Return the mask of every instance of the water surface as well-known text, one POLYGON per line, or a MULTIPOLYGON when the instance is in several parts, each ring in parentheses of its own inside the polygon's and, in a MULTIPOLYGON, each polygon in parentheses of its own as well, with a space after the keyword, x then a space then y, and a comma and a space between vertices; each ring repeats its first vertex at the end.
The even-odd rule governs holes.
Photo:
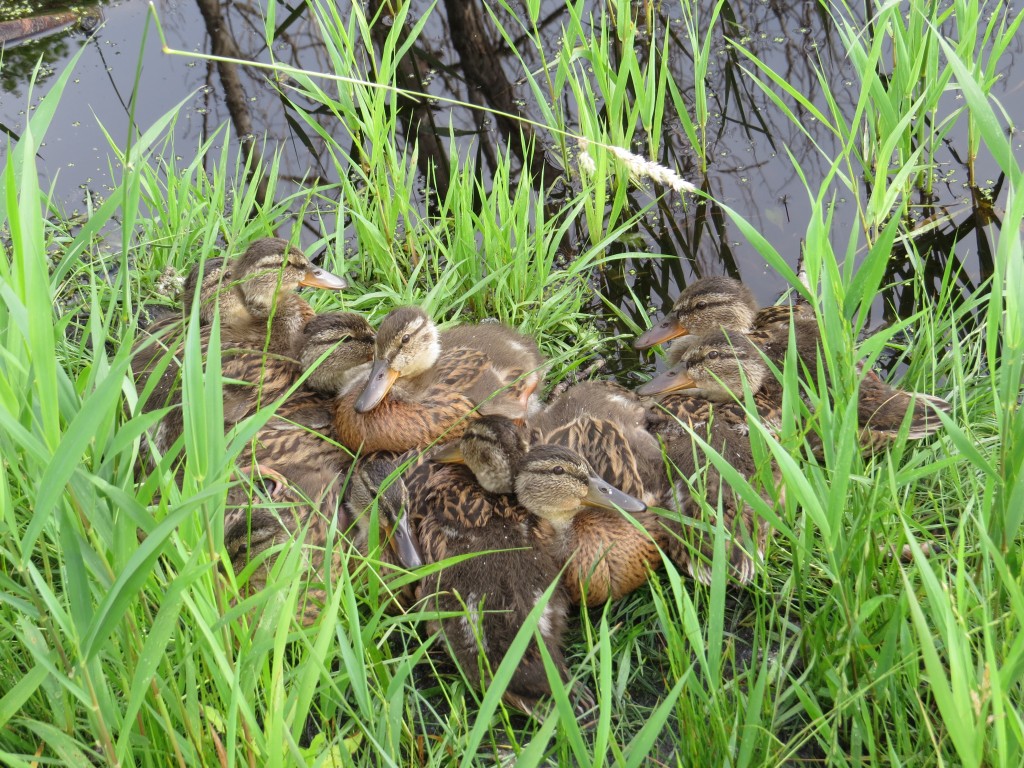
MULTIPOLYGON (((184 165, 195 155, 197 147, 226 122, 231 127, 220 135, 234 152, 241 136, 257 139, 266 154, 281 151, 282 191, 311 178, 334 182, 335 165, 304 132, 262 70, 239 67, 229 83, 213 62, 162 53, 146 1, 100 2, 104 24, 90 37, 74 29, 4 52, 0 128, 14 137, 24 132, 26 117, 73 54, 85 47, 39 156, 42 183, 52 189, 54 205, 68 216, 86 209, 111 191, 118 170, 107 138, 123 147, 129 134, 130 102, 139 131, 179 104, 173 131, 173 155, 184 165), (38 57, 45 61, 34 88, 29 83, 38 57)), ((859 88, 831 18, 817 2, 727 3, 706 82, 709 91, 708 170, 704 175, 680 121, 667 110, 658 162, 674 169, 743 215, 795 268, 810 216, 809 195, 790 157, 795 158, 813 187, 829 172, 828 156, 839 152, 831 131, 809 118, 797 125, 783 116, 744 69, 752 67, 731 42, 741 43, 821 105, 820 72, 843 110, 852 116, 859 88)), ((682 285, 699 275, 729 272, 749 283, 761 301, 772 302, 786 286, 719 209, 648 185, 629 192, 635 210, 650 207, 629 238, 615 245, 620 251, 646 254, 594 276, 595 286, 630 316, 639 317, 629 292, 634 291, 651 311, 663 311, 682 285)), ((431 13, 404 66, 409 88, 540 119, 542 115, 522 74, 524 65, 535 72, 563 45, 564 3, 543 0, 539 32, 543 52, 517 40, 523 64, 499 34, 480 0, 446 0, 435 7, 425 0, 413 0, 410 19, 431 13)), ((948 258, 963 263, 963 290, 968 293, 986 276, 991 239, 968 188, 965 119, 949 136, 938 159, 944 174, 915 209, 919 222, 937 216, 944 222, 919 242, 936 285, 948 258)), ((154 4, 172 49, 201 53, 222 52, 257 61, 269 61, 260 1, 160 0, 154 4)), ((443 169, 450 153, 449 135, 456 135, 461 156, 473 155, 485 183, 496 156, 519 151, 518 124, 440 102, 420 107, 408 129, 419 140, 421 157, 443 169)), ((310 70, 330 71, 329 57, 312 16, 300 2, 278 8, 273 58, 310 70)), ((680 9, 670 3, 655 7, 650 24, 673 35, 669 69, 687 99, 693 92, 693 63, 680 9)), ((1000 80, 992 91, 1019 125, 1024 115, 1019 62, 1024 41, 1019 35, 1005 55, 1000 80)), ((852 201, 838 189, 834 198, 833 248, 842 254, 857 213, 852 201)), ((542 193, 552 206, 566 190, 550 182, 559 172, 549 156, 537 152, 528 180, 548 179, 542 193)), ((910 293, 892 289, 879 298, 876 322, 914 308, 910 293)), ((976 164, 977 186, 999 193, 996 165, 984 154, 976 164)), ((563 247, 568 258, 588 244, 581 221, 563 247)), ((889 279, 909 276, 910 261, 896 252, 889 279)), ((593 308, 612 333, 626 329, 596 301, 593 308)), ((636 47, 645 57, 647 19, 636 5, 639 34, 636 47)), ((623 358, 610 361, 612 370, 634 369, 638 363, 626 349, 623 358)), ((578 111, 568 98, 560 104, 571 130, 578 111)), ((490 8, 511 29, 517 17, 493 4, 490 8)), ((713 1, 703 0, 698 14, 709 19, 713 1)), ((553 146, 554 137, 538 134, 539 146, 553 146)), ((385 32, 393 21, 384 13, 377 28, 385 32)), ((317 237, 315 222, 306 221, 308 240, 317 237)), ((1024 154, 1019 134, 1012 145, 1019 158, 1024 154)), ((526 18, 519 2, 507 6, 526 18)), ((603 7, 594 1, 584 18, 603 7)), ((350 8, 338 3, 343 19, 350 8)), ((376 3, 362 6, 371 15, 376 3)))

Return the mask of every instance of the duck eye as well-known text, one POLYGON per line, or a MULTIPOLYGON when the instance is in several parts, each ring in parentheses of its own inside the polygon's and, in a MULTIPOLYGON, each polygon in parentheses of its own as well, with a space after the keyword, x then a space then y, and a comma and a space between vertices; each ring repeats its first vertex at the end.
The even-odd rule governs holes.
POLYGON ((552 470, 552 474, 557 475, 565 475, 565 468, 561 466, 555 466, 552 470))
POLYGON ((405 344, 409 342, 410 338, 410 334, 404 334, 401 340, 401 344, 405 344))
POLYGON ((713 360, 719 358, 720 354, 717 350, 712 350, 707 353, 707 359, 713 360))
POLYGON ((695 307, 698 310, 703 310, 707 309, 708 305, 707 301, 703 300, 699 300, 701 301, 696 302, 695 307))

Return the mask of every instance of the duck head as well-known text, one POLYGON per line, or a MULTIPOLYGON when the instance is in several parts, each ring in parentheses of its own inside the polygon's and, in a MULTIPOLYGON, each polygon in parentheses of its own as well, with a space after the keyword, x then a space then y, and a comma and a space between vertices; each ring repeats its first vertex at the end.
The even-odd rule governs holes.
POLYGON ((531 513, 549 521, 557 528, 567 527, 580 509, 586 506, 637 513, 645 511, 647 507, 645 503, 621 491, 594 474, 588 463, 576 452, 557 445, 541 445, 531 449, 520 463, 516 474, 515 487, 518 500, 531 513))
POLYGON ((345 280, 312 264, 300 250, 280 238, 262 238, 252 243, 242 255, 227 265, 224 277, 236 287, 245 306, 253 316, 264 318, 269 316, 279 293, 289 293, 301 286, 307 286, 339 291, 348 285, 345 280))
POLYGON ((481 487, 493 493, 512 493, 514 489, 514 477, 516 468, 528 451, 527 428, 522 421, 495 415, 488 415, 471 422, 459 440, 442 447, 433 456, 433 460, 444 463, 465 463, 473 473, 481 487))
POLYGON ((737 280, 723 275, 699 279, 683 290, 664 319, 635 340, 634 348, 645 349, 681 336, 692 334, 698 335, 722 329, 746 331, 751 327, 757 312, 757 303, 750 289, 737 280))
POLYGON ((760 350, 741 333, 735 332, 730 334, 719 330, 695 338, 682 353, 678 362, 669 369, 637 389, 637 394, 644 396, 654 396, 680 391, 718 401, 730 400, 743 392, 743 380, 755 392, 762 387, 770 373, 760 350))
POLYGON ((336 394, 346 388, 357 374, 357 369, 373 360, 375 332, 366 320, 358 314, 349 312, 327 312, 315 316, 307 322, 303 330, 304 338, 299 360, 304 370, 312 369, 306 380, 307 385, 316 390, 328 394, 336 394))
POLYGON ((409 507, 409 494, 404 482, 397 472, 397 465, 390 460, 370 458, 359 462, 354 470, 347 489, 347 506, 355 519, 356 541, 357 547, 364 552, 369 539, 372 506, 376 500, 381 543, 386 541, 398 564, 407 569, 415 569, 423 564, 423 558, 418 541, 411 528, 407 511, 409 507))
POLYGON ((437 329, 430 317, 421 308, 409 306, 394 309, 382 321, 375 339, 373 362, 368 381, 355 404, 355 412, 365 413, 373 409, 383 400, 397 380, 402 377, 414 377, 428 371, 437 361, 441 352, 440 337, 437 329))

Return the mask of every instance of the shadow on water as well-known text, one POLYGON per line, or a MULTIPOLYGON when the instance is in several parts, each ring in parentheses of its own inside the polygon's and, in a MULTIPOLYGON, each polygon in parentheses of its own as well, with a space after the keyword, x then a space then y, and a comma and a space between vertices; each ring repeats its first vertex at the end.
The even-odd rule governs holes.
MULTIPOLYGON (((695 151, 673 106, 667 106, 656 161, 676 170, 711 196, 738 211, 796 268, 811 212, 808 193, 790 156, 809 179, 825 178, 838 141, 828 127, 803 114, 799 123, 785 117, 747 73, 750 63, 736 47, 741 44, 818 104, 827 89, 847 116, 854 114, 859 93, 833 18, 816 2, 724 3, 706 79, 710 115, 703 154, 695 151)), ((150 25, 139 87, 133 91, 135 69, 147 20, 147 5, 139 0, 101 4, 105 25, 88 41, 92 49, 79 66, 77 86, 68 91, 41 155, 41 165, 65 207, 80 190, 103 194, 108 150, 89 114, 94 111, 118 142, 127 136, 128 105, 134 97, 137 124, 143 127, 184 98, 175 130, 175 151, 184 156, 227 119, 233 128, 232 145, 248 155, 281 151, 281 174, 291 185, 336 181, 334 160, 264 72, 228 62, 213 62, 161 55, 150 25)), ((398 67, 402 87, 446 100, 404 98, 399 101, 404 140, 417 143, 423 211, 450 186, 450 154, 471 155, 484 188, 501 155, 515 158, 515 181, 530 184, 551 211, 558 209, 572 191, 552 151, 558 138, 489 110, 541 121, 544 114, 522 72, 541 72, 563 44, 564 3, 547 0, 533 35, 509 40, 498 29, 518 30, 527 14, 518 2, 486 6, 478 0, 413 0, 403 36, 412 37, 412 23, 423 25, 398 67), (482 109, 450 106, 451 98, 482 109)), ((649 183, 628 191, 629 213, 640 214, 632 233, 611 248, 630 257, 593 276, 595 288, 637 326, 646 324, 638 302, 649 312, 663 312, 683 285, 702 275, 728 273, 748 281, 762 302, 773 302, 787 286, 747 243, 717 203, 687 199, 649 183)), ((945 176, 919 191, 915 221, 909 222, 929 280, 938 285, 950 265, 965 296, 974 291, 991 273, 990 226, 998 223, 1001 184, 989 180, 986 192, 968 182, 985 178, 994 164, 982 156, 973 169, 963 158, 967 121, 961 121, 943 144, 945 176)), ((231 0, 163 0, 155 5, 172 47, 233 59, 270 61, 260 6, 231 0)), ((24 125, 24 98, 32 69, 39 57, 54 70, 87 38, 76 32, 4 51, 0 127, 15 137, 24 125)), ((679 6, 634 6, 635 18, 619 19, 635 26, 635 52, 644 66, 653 42, 669 36, 668 72, 686 101, 694 91, 694 63, 679 6)), ((279 6, 272 58, 307 70, 331 71, 328 50, 305 3, 279 6)), ((914 297, 898 285, 914 268, 904 252, 894 251, 887 276, 890 285, 878 299, 873 325, 913 311, 914 297)), ((857 221, 856 203, 837 187, 834 194, 832 236, 839 253, 857 221)), ((378 50, 396 22, 387 0, 370 0, 364 9, 378 50)), ((561 250, 569 258, 587 246, 589 236, 582 218, 571 230, 561 250)), ((631 333, 628 325, 596 299, 592 308, 609 333, 631 333)), ((626 349, 608 367, 619 375, 651 366, 626 349)), ((579 112, 568 94, 553 105, 570 131, 578 127, 579 112)), ((1001 100, 1015 81, 1007 70, 992 94, 1001 100)), ((1019 37, 1003 57, 1012 71, 1023 44, 1019 37)), ((648 135, 636 127, 631 150, 643 153, 648 135)), ((336 135, 343 133, 330 114, 318 114, 321 125, 336 135)), ((374 71, 365 50, 353 71, 374 71)), ((310 238, 320 237, 315 219, 304 220, 310 238)), ((713 1, 704 0, 698 18, 709 19, 713 1)))

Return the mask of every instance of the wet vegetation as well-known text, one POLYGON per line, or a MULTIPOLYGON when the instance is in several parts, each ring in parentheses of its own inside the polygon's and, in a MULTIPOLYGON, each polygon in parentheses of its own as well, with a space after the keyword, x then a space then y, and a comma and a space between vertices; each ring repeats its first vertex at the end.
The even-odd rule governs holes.
MULTIPOLYGON (((825 45, 775 47, 750 31, 748 9, 727 3, 518 5, 450 0, 443 7, 310 1, 293 7, 270 2, 265 21, 268 51, 299 32, 321 41, 316 67, 271 60, 245 70, 230 39, 214 40, 213 57, 233 120, 187 154, 169 138, 178 109, 137 130, 118 152, 117 188, 79 220, 65 221, 39 183, 38 152, 74 67, 58 73, 27 127, 5 147, 0 186, 0 755, 10 765, 774 765, 788 763, 1019 766, 1024 760, 1024 581, 1021 576, 1024 328, 1024 189, 1017 137, 997 96, 1023 15, 998 2, 755 5, 752 14, 785 13, 795 28, 824 30, 825 45), (135 472, 153 416, 138 413, 129 371, 131 344, 156 308, 176 302, 174 281, 198 261, 274 232, 306 241, 325 267, 350 279, 342 304, 377 321, 395 304, 416 303, 441 320, 496 317, 536 336, 553 362, 548 385, 592 373, 598 357, 624 382, 640 382, 652 366, 625 349, 694 274, 730 272, 808 297, 823 333, 822 374, 835 394, 808 414, 789 401, 779 434, 752 434, 757 450, 772 452, 785 483, 785 501, 766 512, 775 536, 751 586, 730 584, 720 556, 710 586, 697 585, 668 564, 648 588, 574 620, 566 657, 597 698, 597 723, 583 727, 555 671, 550 714, 526 719, 500 704, 514 658, 483 692, 469 687, 421 631, 422 614, 386 614, 379 580, 334 580, 320 622, 303 629, 292 618, 303 590, 297 546, 277 559, 268 589, 250 597, 225 562, 222 521, 234 464, 270 410, 221 433, 219 376, 204 374, 196 333, 185 343, 185 460, 183 474, 135 472), (857 449, 856 397, 860 362, 883 366, 902 387, 945 397, 954 407, 938 437, 864 458, 857 449), (257 141, 240 78, 264 76, 314 160, 304 175, 257 141), (806 222, 777 224, 778 201, 749 180, 767 159, 760 143, 733 161, 756 134, 806 191, 806 222), (242 152, 214 149, 230 129, 240 137, 242 152), (805 451, 804 429, 821 435, 822 457, 805 451), (437 52, 437 28, 449 30, 453 52, 437 52)), ((317 309, 338 308, 338 299, 316 296, 317 309)))

